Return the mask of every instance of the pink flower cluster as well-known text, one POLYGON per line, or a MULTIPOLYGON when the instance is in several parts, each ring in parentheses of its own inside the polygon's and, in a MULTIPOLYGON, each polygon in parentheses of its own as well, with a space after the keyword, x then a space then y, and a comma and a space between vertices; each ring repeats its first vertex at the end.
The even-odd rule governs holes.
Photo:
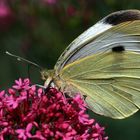
POLYGON ((51 88, 45 92, 43 88, 38 88, 34 85, 30 85, 29 79, 20 79, 15 81, 16 84, 9 89, 8 92, 4 91, 0 91, 0 140, 14 139, 25 140, 29 139, 40 140, 92 140, 90 139, 99 140, 106 140, 109 138, 104 136, 104 127, 100 127, 98 123, 96 123, 94 119, 90 119, 86 113, 86 106, 84 102, 81 98, 79 94, 73 98, 66 98, 62 93, 55 89, 51 88))

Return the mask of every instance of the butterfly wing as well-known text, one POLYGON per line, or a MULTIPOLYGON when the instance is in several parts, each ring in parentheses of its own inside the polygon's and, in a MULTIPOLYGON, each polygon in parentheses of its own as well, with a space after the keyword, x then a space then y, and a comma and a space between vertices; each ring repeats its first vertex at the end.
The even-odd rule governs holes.
POLYGON ((65 83, 67 87, 71 87, 82 94, 86 96, 86 101, 91 110, 99 114, 118 119, 125 118, 135 113, 140 107, 140 53, 139 55, 140 47, 140 11, 128 11, 118 12, 106 17, 103 21, 107 21, 113 24, 107 29, 103 30, 96 34, 90 32, 95 31, 94 29, 90 29, 72 43, 60 57, 55 67, 56 72, 59 76, 65 83), (112 21, 113 16, 114 20, 112 21))
POLYGON ((138 23, 131 23, 131 22, 136 20, 140 20, 140 11, 138 10, 123 10, 125 11, 121 11, 113 13, 104 18, 91 27, 74 40, 65 50, 59 58, 55 66, 55 69, 58 74, 64 66, 78 59, 94 54, 98 52, 102 52, 120 44, 121 43, 125 44, 125 49, 139 50, 138 46, 136 41, 139 41, 139 28, 136 24, 138 23), (120 23, 123 23, 126 22, 126 24, 122 24, 120 23), (122 25, 118 26, 120 24, 122 25))
POLYGON ((67 84, 75 89, 81 93, 87 96, 85 100, 90 108, 90 109, 99 114, 100 114, 114 118, 124 118, 129 116, 136 112, 140 107, 140 57, 139 53, 129 52, 125 51, 120 53, 112 52, 110 52, 102 54, 97 54, 90 56, 89 56, 78 61, 76 61, 64 67, 61 73, 60 77, 65 80, 67 84))

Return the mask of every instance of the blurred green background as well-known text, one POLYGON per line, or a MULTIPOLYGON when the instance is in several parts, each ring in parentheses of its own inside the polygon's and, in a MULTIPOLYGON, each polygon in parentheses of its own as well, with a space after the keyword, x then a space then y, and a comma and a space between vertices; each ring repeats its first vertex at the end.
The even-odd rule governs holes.
MULTIPOLYGON (((37 63, 41 66, 48 69, 52 68, 60 55, 66 46, 81 33, 91 26, 99 20, 110 13, 118 10, 127 9, 140 9, 140 0, 79 0, 1 0, 0 3, 0 67, 0 88, 4 89, 11 86, 15 79, 22 77, 28 77, 30 76, 33 83, 38 83, 44 84, 40 78, 40 73, 38 69, 30 66, 29 72, 28 70, 29 64, 19 62, 15 59, 9 56, 5 55, 5 50, 15 54, 37 63)), ((102 125, 106 127, 106 134, 109 136, 110 140, 140 140, 140 111, 131 117, 123 120, 114 120, 100 116, 96 115, 92 116, 102 125)))

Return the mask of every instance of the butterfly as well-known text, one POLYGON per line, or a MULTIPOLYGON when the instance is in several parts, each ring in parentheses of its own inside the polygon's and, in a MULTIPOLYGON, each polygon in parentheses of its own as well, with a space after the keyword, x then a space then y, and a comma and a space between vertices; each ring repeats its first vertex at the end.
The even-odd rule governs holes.
POLYGON ((116 119, 122 119, 127 117, 133 114, 139 110, 140 106, 140 10, 122 10, 111 14, 102 19, 79 36, 66 48, 59 58, 55 65, 53 70, 45 70, 41 72, 42 75, 45 80, 45 87, 54 86, 64 92, 68 92, 69 96, 74 96, 76 92, 84 96, 86 96, 85 101, 90 109, 95 113, 116 119))

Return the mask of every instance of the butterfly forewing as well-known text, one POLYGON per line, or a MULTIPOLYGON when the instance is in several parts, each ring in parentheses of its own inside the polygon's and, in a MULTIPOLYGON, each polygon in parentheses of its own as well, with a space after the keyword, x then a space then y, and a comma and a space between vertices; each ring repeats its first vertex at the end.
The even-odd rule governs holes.
POLYGON ((64 66, 71 63, 78 59, 94 54, 100 51, 102 52, 120 44, 124 44, 126 50, 131 48, 134 50, 138 50, 137 48, 139 44, 140 28, 139 29, 140 19, 140 11, 138 10, 124 10, 126 11, 122 11, 116 12, 104 18, 96 24, 90 28, 73 41, 66 49, 62 54, 58 60, 55 66, 55 69, 58 74, 64 66))

